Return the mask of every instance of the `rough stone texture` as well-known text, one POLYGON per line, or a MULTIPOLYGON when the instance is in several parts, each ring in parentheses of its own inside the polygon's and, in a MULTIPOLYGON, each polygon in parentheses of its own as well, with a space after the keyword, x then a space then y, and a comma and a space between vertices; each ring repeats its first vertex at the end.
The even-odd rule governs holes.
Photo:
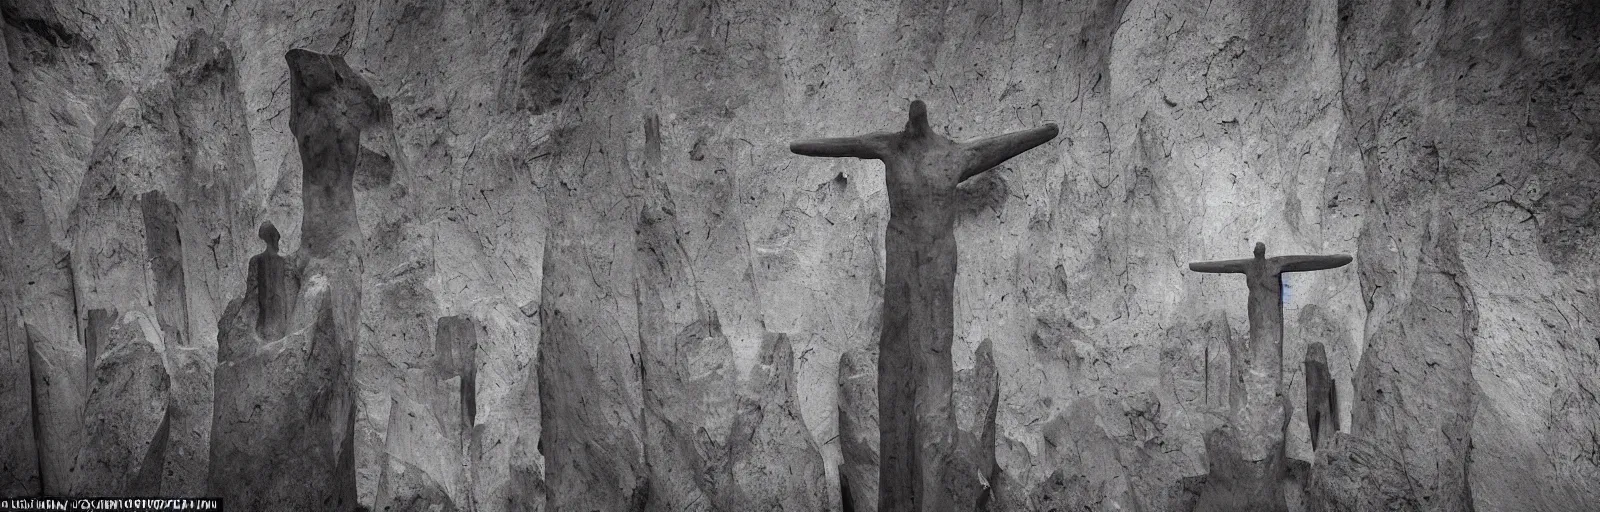
POLYGON ((993 486, 1000 470, 996 459, 997 414, 999 402, 999 377, 994 362, 991 342, 987 340, 978 346, 974 368, 955 373, 952 397, 952 417, 954 440, 950 461, 942 470, 943 492, 951 494, 954 510, 990 510, 994 503, 993 486))
POLYGON ((1478 327, 1477 311, 1460 279, 1464 274, 1456 232, 1450 220, 1434 218, 1422 234, 1422 253, 1409 290, 1395 294, 1408 298, 1398 310, 1390 311, 1369 335, 1356 387, 1358 391, 1353 430, 1359 435, 1373 439, 1376 447, 1402 460, 1404 471, 1414 483, 1410 491, 1425 510, 1467 510, 1473 507, 1468 469, 1471 459, 1472 419, 1479 396, 1471 374, 1474 334, 1478 327))
POLYGON ((475 431, 475 355, 478 325, 468 317, 453 316, 438 319, 431 360, 418 367, 407 369, 397 380, 403 388, 385 393, 392 396, 383 447, 374 451, 384 459, 374 502, 377 509, 412 510, 416 509, 473 510, 474 469, 481 457, 481 431, 475 431))
POLYGON ((729 437, 728 450, 729 464, 718 478, 726 489, 714 509, 748 508, 758 510, 822 510, 839 497, 833 493, 838 487, 828 485, 823 460, 817 443, 808 433, 808 428, 798 413, 793 363, 795 355, 785 333, 767 335, 760 352, 760 358, 739 390, 736 411, 729 437))
POLYGON ((839 363, 839 424, 838 431, 840 451, 843 462, 839 474, 841 485, 841 501, 848 500, 851 506, 842 508, 859 512, 876 512, 878 508, 879 453, 878 448, 878 411, 876 367, 876 352, 869 346, 848 351, 843 354, 839 363))
MULTIPOLYGON (((35 413, 37 397, 33 389, 33 369, 30 356, 32 344, 19 317, 21 309, 16 292, 13 264, 7 259, 0 262, 0 345, 0 367, 3 371, 0 381, 0 406, 10 411, 0 417, 0 428, 6 433, 0 439, 0 494, 20 496, 40 492, 41 463, 38 439, 40 435, 39 416, 35 413)), ((9 231, 10 221, 0 222, 0 249, 15 250, 9 231)))
MULTIPOLYGON (((545 455, 546 510, 641 510, 648 497, 648 476, 642 445, 645 433, 640 416, 643 410, 641 372, 637 357, 638 333, 616 318, 636 307, 619 297, 623 291, 596 286, 608 272, 595 270, 593 264, 619 259, 593 254, 593 243, 563 240, 563 231, 555 228, 544 259, 544 297, 540 300, 542 333, 538 359, 539 401, 541 409, 540 452, 545 455)), ((576 240, 587 241, 605 238, 574 236, 576 240)))
POLYGON ((86 334, 101 348, 93 373, 94 379, 84 407, 84 442, 74 461, 69 496, 162 496, 162 483, 167 450, 169 446, 171 377, 166 366, 166 352, 158 321, 135 313, 120 315, 113 311, 103 315, 107 324, 86 334))
POLYGON ((1412 490, 1421 483, 1408 477, 1404 461, 1395 454, 1349 434, 1339 433, 1326 439, 1330 442, 1317 450, 1315 465, 1308 483, 1307 511, 1326 512, 1356 510, 1423 510, 1419 494, 1412 490))
MULTIPOLYGON (((0 260, 0 401, 0 443, 0 494, 19 495, 39 492, 41 472, 38 416, 36 412, 29 339, 22 318, 23 306, 21 290, 27 278, 22 264, 26 241, 14 229, 23 197, 36 194, 32 187, 21 186, 25 164, 13 150, 12 155, 0 160, 0 203, 0 249, 4 255, 0 260)), ((21 111, 15 88, 3 86, 14 82, 6 39, 0 36, 0 140, 17 141, 22 135, 21 111)))
POLYGON ((429 371, 418 370, 407 373, 415 380, 411 387, 422 388, 432 383, 434 389, 414 392, 434 399, 426 403, 416 401, 403 394, 392 399, 384 446, 380 450, 385 460, 380 473, 375 508, 379 510, 467 510, 470 504, 465 467, 459 412, 451 384, 459 384, 459 376, 443 382, 429 371))
POLYGON ((1424 4, 1342 2, 1340 40, 1346 109, 1367 177, 1370 197, 1360 239, 1362 291, 1368 317, 1351 432, 1381 453, 1399 458, 1398 471, 1384 472, 1417 508, 1431 510, 1566 510, 1599 504, 1596 424, 1600 426, 1600 328, 1590 316, 1597 306, 1595 206, 1600 102, 1593 93, 1600 82, 1600 52, 1589 29, 1600 21, 1600 8, 1590 2, 1548 1, 1510 4, 1472 1, 1424 4))
MULTIPOLYGON (((795 138, 882 130, 915 97, 938 107, 934 129, 958 140, 1056 120, 1062 137, 956 189, 955 374, 977 368, 977 345, 990 339, 999 380, 993 509, 1106 508, 1177 511, 1193 505, 1209 465, 1205 434, 1225 424, 1229 341, 1244 339, 1247 315, 1238 279, 1191 276, 1180 265, 1262 241, 1282 253, 1353 253, 1358 265, 1286 278, 1284 360, 1302 362, 1307 344, 1324 344, 1343 431, 1317 453, 1393 454, 1396 444, 1451 447, 1417 425, 1376 431, 1353 418, 1369 346, 1416 410, 1415 421, 1458 424, 1469 395, 1467 482, 1479 510, 1589 510, 1599 503, 1600 332, 1595 228, 1597 76, 1593 2, 1570 0, 1388 2, 1383 0, 827 1, 560 2, 368 0, 106 2, 0 0, 0 309, 0 489, 41 476, 45 492, 69 493, 71 461, 82 450, 86 311, 101 308, 161 318, 140 197, 155 190, 175 204, 192 351, 169 350, 172 392, 167 467, 174 468, 186 422, 203 415, 213 391, 184 380, 229 384, 209 374, 226 305, 243 295, 262 220, 278 224, 286 258, 303 247, 303 164, 291 123, 293 95, 285 52, 298 48, 342 57, 392 114, 361 137, 353 181, 356 226, 366 255, 356 359, 359 503, 375 505, 393 399, 371 400, 370 388, 399 389, 408 374, 373 356, 427 353, 439 317, 465 316, 477 323, 477 426, 483 446, 473 490, 478 510, 545 510, 545 496, 576 480, 543 457, 564 447, 541 441, 541 395, 568 397, 595 381, 638 396, 593 424, 642 440, 644 393, 638 374, 637 226, 646 188, 638 170, 643 115, 660 116, 662 171, 701 293, 722 326, 740 380, 756 372, 766 331, 786 334, 793 348, 795 414, 820 448, 830 508, 846 446, 840 427, 839 356, 877 341, 887 203, 879 168, 868 162, 795 158, 785 148, 795 138), (596 380, 538 379, 543 309, 552 304, 583 322, 575 337, 610 358, 567 368, 596 380), (1451 219, 1461 268, 1450 278, 1425 266, 1424 226, 1451 219), (1452 281, 1475 310, 1477 332, 1461 335, 1463 308, 1410 295, 1452 281), (553 289, 580 293, 543 298, 546 241, 562 242, 553 289), (426 290, 420 304, 379 305, 386 289, 426 290), (1394 330, 1432 305, 1456 312, 1426 313, 1436 331, 1394 330), (742 220, 744 235, 710 229, 719 215, 742 220), (23 448, 13 426, 38 423, 32 448, 23 448), (378 329, 416 334, 403 342, 380 342, 378 329)), ((1351 463, 1315 463, 1304 503, 1358 511, 1383 495, 1409 507, 1413 481, 1438 480, 1390 459, 1351 463), (1380 494, 1334 496, 1313 483, 1360 482, 1380 494)), ((1295 413, 1285 440, 1291 461, 1313 461, 1301 363, 1282 369, 1295 413)), ((394 359, 397 368, 432 359, 394 359)))
POLYGON ((42 493, 56 495, 69 493, 73 481, 71 470, 82 440, 84 403, 90 393, 81 377, 83 352, 66 350, 30 324, 26 326, 26 350, 30 357, 32 404, 35 416, 32 420, 37 442, 37 465, 42 493))
POLYGON ((645 508, 653 510, 713 510, 721 504, 736 503, 725 488, 719 489, 713 475, 727 471, 733 461, 727 460, 731 442, 748 442, 752 440, 730 438, 735 413, 737 376, 730 344, 714 311, 699 289, 695 265, 682 241, 683 235, 675 212, 679 209, 662 179, 661 135, 658 117, 651 116, 645 119, 645 144, 642 169, 649 184, 637 228, 637 258, 643 263, 636 267, 639 298, 640 374, 644 391, 643 444, 650 485, 645 508), (704 434, 685 438, 681 433, 704 434))
MULTIPOLYGON (((1243 428, 1230 424, 1208 433, 1205 439, 1209 470, 1197 490, 1193 511, 1218 512, 1235 510, 1268 512, 1289 510, 1285 486, 1289 476, 1289 462, 1285 445, 1280 441, 1262 458, 1254 458, 1247 447, 1260 432, 1242 432, 1243 428)), ((1281 433, 1287 431, 1290 415, 1287 397, 1281 397, 1277 424, 1281 433)), ((1254 430, 1259 426, 1253 422, 1246 428, 1254 430)))

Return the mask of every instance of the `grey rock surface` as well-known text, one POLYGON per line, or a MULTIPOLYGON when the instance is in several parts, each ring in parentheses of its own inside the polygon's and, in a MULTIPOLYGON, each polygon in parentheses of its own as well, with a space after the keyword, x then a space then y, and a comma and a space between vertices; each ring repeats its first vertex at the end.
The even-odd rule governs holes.
MULTIPOLYGON (((1352 253, 1354 265, 1285 279, 1283 396, 1291 401, 1285 505, 1325 510, 1397 506, 1423 509, 1588 510, 1600 505, 1600 327, 1599 183, 1600 55, 1591 33, 1600 14, 1587 0, 1392 2, 1368 0, 1109 0, 1090 2, 693 1, 532 3, 497 0, 179 0, 151 3, 0 0, 0 377, 0 495, 70 494, 74 463, 93 435, 85 327, 97 308, 155 325, 143 342, 163 348, 169 409, 115 426, 131 440, 168 428, 160 494, 242 496, 234 486, 313 465, 353 503, 374 508, 381 492, 480 510, 624 510, 668 495, 654 468, 731 465, 732 454, 650 459, 650 435, 686 446, 732 446, 700 425, 797 440, 744 447, 745 467, 797 453, 794 478, 713 468, 707 498, 837 510, 842 484, 867 463, 859 390, 841 384, 843 353, 870 367, 879 330, 888 197, 873 163, 792 157, 787 142, 823 134, 863 134, 898 122, 914 97, 937 107, 933 129, 958 140, 1058 121, 1058 140, 956 188, 953 371, 958 428, 980 442, 979 346, 989 341, 998 385, 990 509, 1192 509, 1214 463, 1205 435, 1227 424, 1229 352, 1248 332, 1243 282, 1185 272, 1181 263, 1224 256, 1261 240, 1278 253, 1352 253), (328 142, 338 147, 338 177, 308 170, 297 133, 291 49, 338 58, 368 91, 326 105, 385 106, 388 114, 328 142), (261 337, 247 282, 266 220, 282 230, 281 254, 306 284, 286 289, 283 332, 261 337), (301 379, 324 310, 343 343, 353 419, 305 415, 314 390, 337 379, 301 379), (670 192, 680 255, 671 285, 649 289, 639 218, 655 189, 670 192), (459 384, 435 384, 442 318, 470 319, 476 338, 472 425, 461 424, 459 384), (1342 429, 1312 452, 1304 362, 1309 344, 1323 344, 1342 429), (645 295, 678 296, 693 291, 701 300, 669 323, 645 321, 645 295), (667 326, 721 331, 716 350, 670 363, 658 355, 703 346, 667 326), (470 444, 460 469, 429 466, 433 441, 470 444), (361 261, 310 258, 332 227, 361 261), (659 162, 647 179, 644 116, 659 118, 659 162), (691 386, 650 371, 721 368, 691 386), (349 178, 349 195, 317 196, 324 177, 349 178), (306 459, 254 458, 225 453, 259 446, 306 459), (350 468, 337 468, 339 421, 350 434, 350 468), (305 199, 349 202, 334 220, 305 199), (316 432, 317 444, 285 441, 290 431, 316 432), (690 412, 726 400, 725 417, 690 412), (649 411, 696 431, 667 430, 649 411), (788 353, 767 344, 768 334, 785 336, 788 353), (253 405, 299 415, 269 419, 253 405)), ((309 480, 283 478, 274 492, 299 493, 309 480)), ((114 464, 144 468, 149 449, 114 464)))
POLYGON ((879 475, 878 412, 876 354, 869 346, 844 352, 839 363, 839 419, 838 434, 842 463, 838 478, 841 482, 841 508, 845 499, 851 503, 850 510, 861 512, 877 512, 879 499, 878 484, 879 475))
POLYGON ((156 320, 136 314, 120 315, 113 310, 103 315, 105 325, 90 330, 87 335, 101 349, 92 372, 93 382, 84 407, 84 439, 70 471, 72 478, 69 494, 80 496, 152 496, 161 494, 170 436, 172 378, 167 367, 167 351, 156 320))

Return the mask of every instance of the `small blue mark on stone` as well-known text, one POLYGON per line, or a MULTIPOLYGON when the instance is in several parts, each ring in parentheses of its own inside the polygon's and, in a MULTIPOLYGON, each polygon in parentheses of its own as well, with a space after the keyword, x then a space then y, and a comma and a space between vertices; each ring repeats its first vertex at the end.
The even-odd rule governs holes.
POLYGON ((1282 304, 1288 304, 1290 300, 1291 296, 1291 287, 1286 279, 1281 282, 1281 300, 1282 304))

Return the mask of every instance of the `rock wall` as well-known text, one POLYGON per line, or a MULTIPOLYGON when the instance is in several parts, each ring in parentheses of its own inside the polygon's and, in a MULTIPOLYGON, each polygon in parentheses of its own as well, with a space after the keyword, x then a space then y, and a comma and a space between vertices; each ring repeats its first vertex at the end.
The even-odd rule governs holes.
POLYGON ((1599 499, 1592 484, 1600 470, 1594 459, 1600 367, 1600 330, 1589 315, 1597 307, 1594 259, 1596 209, 1592 194, 1600 171, 1594 91, 1600 76, 1600 55, 1586 29, 1600 20, 1600 8, 1586 2, 1453 2, 1424 4, 1345 2, 1340 4, 1344 103, 1367 179, 1368 197, 1359 244, 1361 284, 1368 328, 1356 384, 1359 397, 1350 432, 1395 457, 1410 486, 1389 483, 1425 510, 1463 510, 1469 503, 1480 509, 1564 510, 1599 499))
POLYGON ((875 397, 853 383, 875 380, 887 208, 881 164, 789 155, 793 139, 894 129, 911 99, 928 101, 938 131, 959 140, 1057 122, 1062 135, 957 189, 954 388, 959 436, 986 488, 952 493, 999 511, 1062 508, 1177 510, 1195 507, 1226 453, 1208 453, 1207 434, 1227 427, 1230 351, 1248 332, 1242 280, 1187 272, 1184 262, 1234 258, 1259 240, 1278 254, 1353 253, 1352 266, 1285 278, 1284 396, 1289 399, 1287 504, 1311 509, 1394 503, 1427 509, 1566 510, 1600 503, 1600 341, 1599 311, 1600 53, 1591 33, 1600 10, 1584 0, 1387 0, 805 1, 779 7, 759 0, 627 2, 200 0, 123 4, 0 1, 0 409, 0 495, 74 493, 76 461, 102 460, 120 476, 83 484, 112 493, 160 453, 159 494, 224 495, 241 504, 304 484, 290 476, 252 490, 234 486, 281 464, 318 466, 320 496, 368 507, 401 503, 481 510, 723 508, 874 509, 875 397), (140 380, 168 379, 165 403, 106 426, 108 392, 127 400, 155 387, 96 387, 98 310, 140 320, 140 380), (1312 452, 1302 362, 1309 344, 1323 344, 1341 430, 1312 452), (268 424, 316 433, 295 462, 229 455, 268 424), (263 220, 282 231, 273 291, 249 284, 263 220), (344 108, 360 128, 323 126, 306 112, 344 108), (326 64, 331 85, 308 96, 307 75, 326 64), (993 465, 987 471, 985 417, 993 404, 993 465))

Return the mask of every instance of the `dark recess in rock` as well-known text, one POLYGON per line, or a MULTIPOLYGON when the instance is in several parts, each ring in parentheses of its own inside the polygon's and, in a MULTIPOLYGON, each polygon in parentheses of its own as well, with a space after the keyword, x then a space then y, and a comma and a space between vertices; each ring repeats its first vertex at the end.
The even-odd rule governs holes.
POLYGON ((98 308, 89 310, 86 315, 86 325, 83 334, 83 341, 85 349, 84 364, 84 388, 85 392, 93 389, 95 371, 94 370, 100 353, 104 350, 109 330, 114 319, 110 311, 98 308))
POLYGON ((71 48, 79 42, 79 37, 69 31, 59 23, 44 19, 24 17, 18 13, 16 8, 9 5, 0 6, 0 18, 4 19, 5 23, 23 32, 48 41, 52 45, 63 48, 71 48))
POLYGON ((170 403, 164 413, 154 436, 145 454, 139 467, 139 471, 132 481, 130 494, 138 494, 150 496, 158 496, 171 493, 162 491, 162 476, 169 443, 173 408, 170 403))
POLYGON ((1337 389, 1328 368, 1326 350, 1322 343, 1313 342, 1307 346, 1304 364, 1306 384, 1307 421, 1310 429, 1310 441, 1314 451, 1321 443, 1321 439, 1339 430, 1337 389))
POLYGON ((461 430, 464 434, 471 433, 476 422, 477 410, 477 366, 476 357, 478 341, 477 335, 478 329, 477 323, 470 317, 456 315, 439 319, 435 341, 437 345, 436 351, 438 355, 439 373, 441 377, 460 376, 459 399, 462 413, 461 430))
POLYGON ((47 454, 45 453, 44 432, 44 415, 41 408, 41 394, 37 388, 37 382, 44 380, 36 362, 38 358, 35 338, 30 327, 24 326, 24 335, 28 370, 29 384, 29 400, 31 425, 34 443, 34 451, 36 475, 38 486, 37 492, 43 494, 47 488, 46 475, 47 454))
POLYGON ((155 306, 159 325, 167 343, 180 347, 189 347, 187 295, 183 264, 182 243, 179 227, 179 207, 158 190, 144 193, 140 197, 140 205, 145 228, 146 252, 155 284, 155 306))
POLYGON ((551 26, 523 61, 519 87, 521 92, 520 107, 529 111, 529 115, 538 115, 550 111, 561 104, 568 88, 577 82, 582 69, 581 64, 569 55, 569 48, 575 44, 583 44, 585 39, 592 36, 587 31, 596 21, 586 13, 577 13, 551 26))
MULTIPOLYGON (((248 289, 247 295, 254 295, 256 311, 256 332, 263 340, 273 340, 283 337, 291 316, 294 297, 298 291, 298 280, 290 270, 291 265, 287 258, 279 254, 279 232, 271 222, 267 221, 262 224, 258 230, 259 237, 266 245, 262 252, 252 257, 249 262, 247 283, 248 289)), ((221 351, 218 359, 227 360, 231 351, 221 351)))

